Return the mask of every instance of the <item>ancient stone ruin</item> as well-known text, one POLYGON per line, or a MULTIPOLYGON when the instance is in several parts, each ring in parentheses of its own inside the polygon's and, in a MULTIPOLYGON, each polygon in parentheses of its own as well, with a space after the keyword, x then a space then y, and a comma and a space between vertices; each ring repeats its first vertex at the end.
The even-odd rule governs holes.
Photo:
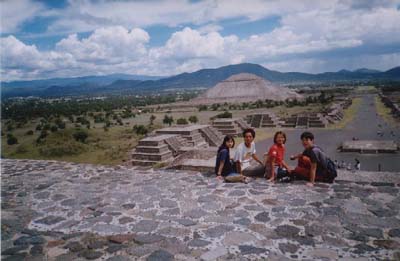
POLYGON ((158 164, 169 164, 179 155, 186 152, 196 150, 200 151, 209 147, 211 147, 214 155, 216 150, 216 147, 220 145, 223 139, 223 135, 216 129, 209 125, 191 125, 187 126, 180 126, 160 129, 155 131, 152 135, 139 141, 138 145, 132 153, 132 165, 151 166, 158 164))
POLYGON ((241 135, 244 129, 250 128, 250 127, 244 120, 239 118, 229 119, 224 118, 222 119, 216 119, 212 122, 212 126, 224 135, 231 135, 236 136, 241 135))
POLYGON ((383 153, 395 153, 398 151, 399 147, 398 145, 395 141, 391 140, 355 140, 351 141, 347 141, 343 142, 340 148, 341 152, 355 152, 372 154, 383 153))
POLYGON ((352 104, 351 99, 344 99, 346 100, 339 101, 332 104, 326 111, 322 111, 318 113, 308 113, 306 112, 293 114, 287 117, 278 117, 273 113, 268 111, 255 113, 246 116, 247 123, 252 127, 255 128, 272 128, 276 127, 291 128, 324 128, 330 123, 335 123, 343 119, 344 113, 342 112, 352 104))
POLYGON ((282 101, 288 99, 301 99, 303 96, 288 88, 283 86, 279 86, 253 74, 245 73, 241 73, 232 76, 214 86, 208 90, 202 95, 197 98, 193 99, 193 102, 197 104, 223 103, 228 102, 232 103, 245 102, 260 100, 273 100, 282 101))
POLYGON ((273 113, 267 112, 263 112, 265 113, 257 113, 251 114, 246 117, 247 121, 247 122, 251 127, 256 128, 264 128, 268 127, 273 128, 278 126, 279 122, 278 123, 279 120, 275 114, 273 113))

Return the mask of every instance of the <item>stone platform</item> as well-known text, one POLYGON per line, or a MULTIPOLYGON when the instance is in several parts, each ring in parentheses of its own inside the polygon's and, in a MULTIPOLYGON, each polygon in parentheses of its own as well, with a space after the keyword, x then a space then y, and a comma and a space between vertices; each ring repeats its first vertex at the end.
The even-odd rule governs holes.
POLYGON ((321 260, 398 260, 400 256, 400 173, 340 172, 338 181, 333 184, 318 184, 312 188, 307 187, 301 180, 290 183, 270 184, 262 179, 254 179, 248 184, 219 182, 214 176, 192 171, 164 170, 146 170, 142 168, 110 167, 50 161, 18 160, 1 159, 2 195, 2 260, 178 260, 290 260, 294 259, 321 260))
POLYGON ((342 143, 341 150, 343 152, 350 152, 371 153, 395 153, 398 149, 398 145, 395 141, 391 140, 358 140, 354 141, 346 141, 342 143))

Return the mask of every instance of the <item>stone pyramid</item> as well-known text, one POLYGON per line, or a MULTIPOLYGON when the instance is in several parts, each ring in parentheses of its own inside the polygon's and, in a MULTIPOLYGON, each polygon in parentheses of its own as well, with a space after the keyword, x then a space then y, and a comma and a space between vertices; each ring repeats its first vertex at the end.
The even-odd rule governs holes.
POLYGON ((268 99, 281 101, 290 98, 302 99, 302 96, 284 86, 278 86, 264 79, 253 74, 245 73, 241 73, 232 76, 214 86, 196 99, 198 101, 214 101, 218 100, 230 102, 238 102, 262 100, 268 99))

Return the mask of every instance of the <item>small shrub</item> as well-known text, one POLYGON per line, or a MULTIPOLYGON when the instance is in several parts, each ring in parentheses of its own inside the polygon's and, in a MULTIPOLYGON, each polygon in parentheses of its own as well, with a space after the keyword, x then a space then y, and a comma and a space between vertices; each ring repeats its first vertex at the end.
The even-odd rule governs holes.
POLYGON ((232 113, 228 111, 226 111, 222 113, 215 116, 217 118, 232 118, 232 113))
POLYGON ((178 120, 176 121, 178 125, 184 125, 188 124, 188 120, 187 122, 186 118, 178 118, 180 119, 176 119, 178 120))
POLYGON ((18 139, 14 136, 12 135, 14 134, 7 134, 7 144, 10 145, 18 144, 18 139))
POLYGON ((27 135, 33 135, 34 134, 33 130, 29 130, 24 134, 27 135))
POLYGON ((197 116, 193 115, 191 116, 190 116, 188 120, 189 120, 189 122, 193 123, 197 123, 198 121, 198 120, 197 116))
POLYGON ((146 135, 148 133, 148 129, 143 125, 134 125, 133 128, 134 132, 138 135, 146 135))
POLYGON ((82 130, 80 130, 76 131, 73 135, 73 137, 76 141, 80 142, 85 143, 85 142, 88 137, 88 133, 82 130))
POLYGON ((57 132, 58 131, 58 127, 54 125, 53 126, 52 125, 50 129, 51 131, 52 132, 57 132))

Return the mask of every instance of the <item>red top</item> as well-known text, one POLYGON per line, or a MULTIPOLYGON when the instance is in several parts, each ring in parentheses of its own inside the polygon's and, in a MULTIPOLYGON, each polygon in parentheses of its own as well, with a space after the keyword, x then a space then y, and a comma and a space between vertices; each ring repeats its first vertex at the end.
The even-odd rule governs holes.
POLYGON ((285 149, 284 145, 280 146, 276 144, 274 144, 274 145, 270 147, 268 154, 270 160, 271 158, 271 161, 274 157, 275 161, 275 165, 280 166, 282 166, 282 163, 284 159, 285 149))

